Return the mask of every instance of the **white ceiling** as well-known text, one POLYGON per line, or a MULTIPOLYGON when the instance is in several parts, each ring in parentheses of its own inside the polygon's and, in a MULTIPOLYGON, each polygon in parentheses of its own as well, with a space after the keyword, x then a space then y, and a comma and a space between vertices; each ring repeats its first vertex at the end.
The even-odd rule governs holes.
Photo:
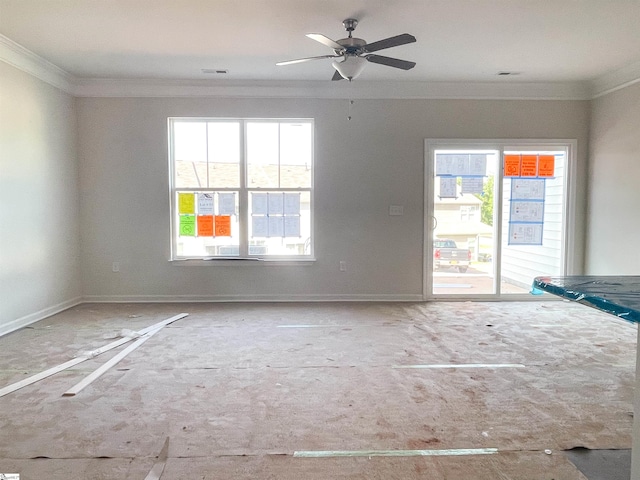
POLYGON ((333 39, 344 38, 342 20, 353 16, 361 21, 354 35, 370 42, 402 33, 409 33, 417 37, 417 42, 376 53, 417 62, 415 69, 404 71, 370 63, 360 78, 369 81, 452 82, 589 82, 640 62, 640 0, 180 0, 0 0, 0 33, 77 78, 154 79, 199 79, 237 81, 329 81, 333 73, 330 59, 285 66, 275 66, 278 61, 333 53, 329 48, 306 37, 305 33, 322 33, 333 39), (201 69, 227 69, 227 75, 205 75, 201 69), (518 76, 498 77, 500 71, 520 72, 518 76))

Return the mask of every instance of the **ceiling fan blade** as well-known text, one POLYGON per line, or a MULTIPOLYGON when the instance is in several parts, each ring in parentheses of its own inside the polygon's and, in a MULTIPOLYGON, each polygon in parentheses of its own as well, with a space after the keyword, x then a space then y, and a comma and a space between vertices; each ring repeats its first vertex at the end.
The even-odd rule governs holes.
POLYGON ((408 70, 414 67, 417 63, 404 60, 377 55, 367 55, 365 58, 370 62, 388 66, 397 68, 405 70, 408 70))
POLYGON ((314 60, 330 58, 336 58, 340 56, 336 55, 323 55, 325 56, 320 56, 310 57, 292 60, 275 63, 279 66, 285 65, 289 65, 292 64, 301 63, 314 60))
POLYGON ((406 44, 416 42, 416 37, 406 33, 392 37, 391 37, 378 41, 365 45, 365 50, 368 52, 373 52, 388 48, 406 44))
POLYGON ((343 78, 338 71, 335 71, 335 72, 331 80, 334 81, 344 80, 343 79, 343 78))
POLYGON ((319 42, 335 50, 344 50, 344 47, 335 41, 321 34, 310 33, 305 36, 319 42))

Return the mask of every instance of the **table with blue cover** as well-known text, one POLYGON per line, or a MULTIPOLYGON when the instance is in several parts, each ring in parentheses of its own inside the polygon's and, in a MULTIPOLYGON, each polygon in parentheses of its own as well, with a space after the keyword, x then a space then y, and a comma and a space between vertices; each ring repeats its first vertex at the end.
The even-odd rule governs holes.
MULTIPOLYGON (((543 276, 534 278, 532 293, 539 294, 545 292, 589 306, 631 322, 640 324, 640 276, 556 276, 548 277, 543 276)), ((632 438, 632 457, 631 480, 640 480, 640 329, 639 327, 636 360, 636 379, 634 395, 634 420, 632 438)))

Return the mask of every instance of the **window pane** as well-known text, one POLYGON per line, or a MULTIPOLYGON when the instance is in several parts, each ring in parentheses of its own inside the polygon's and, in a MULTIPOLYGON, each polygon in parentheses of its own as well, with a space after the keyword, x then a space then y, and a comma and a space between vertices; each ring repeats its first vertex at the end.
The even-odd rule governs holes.
POLYGON ((505 166, 508 159, 518 160, 521 164, 519 174, 512 177, 505 176, 503 180, 503 207, 501 279, 504 293, 529 292, 534 277, 544 275, 564 275, 563 243, 564 239, 566 166, 567 158, 564 151, 524 151, 513 150, 505 152, 505 166), (531 177, 525 176, 526 162, 531 161, 534 166, 540 159, 552 157, 552 169, 549 176, 536 176, 535 171, 531 177))
POLYGON ((311 217, 310 192, 252 191, 249 195, 250 220, 249 225, 249 255, 309 255, 311 251, 311 217))
MULTIPOLYGON (((495 176, 498 169, 499 152, 492 150, 435 150, 434 162, 433 239, 433 274, 432 294, 437 295, 479 295, 496 293, 494 265, 491 261, 496 228, 493 219, 495 191, 495 176)), ((429 222, 433 219, 425 218, 429 222)))
POLYGON ((177 122, 173 123, 174 133, 175 186, 179 188, 198 188, 207 186, 207 177, 206 164, 207 160, 206 143, 206 124, 203 122, 183 122, 177 122))
POLYGON ((282 123, 280 126, 280 187, 286 188, 311 187, 312 152, 313 148, 312 141, 312 125, 309 123, 282 123))
POLYGON ((247 186, 250 188, 279 188, 279 124, 266 122, 247 122, 247 186))
POLYGON ((201 192, 179 191, 176 195, 176 205, 178 206, 176 214, 177 248, 175 253, 179 256, 196 257, 219 256, 239 256, 239 229, 238 214, 239 192, 201 192))
POLYGON ((240 188, 240 122, 210 122, 208 125, 208 146, 209 152, 208 161, 209 169, 208 186, 216 188, 240 188))

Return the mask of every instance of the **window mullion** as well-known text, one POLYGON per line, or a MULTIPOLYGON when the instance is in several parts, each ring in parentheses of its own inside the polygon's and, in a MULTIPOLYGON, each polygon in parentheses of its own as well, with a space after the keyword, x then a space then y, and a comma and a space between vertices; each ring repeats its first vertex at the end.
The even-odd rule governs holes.
POLYGON ((247 122, 244 120, 241 121, 240 148, 240 181, 238 222, 239 230, 239 257, 248 257, 248 238, 249 206, 247 188, 247 122))
POLYGON ((210 183, 209 176, 210 166, 209 161, 210 163, 209 154, 209 122, 205 122, 205 137, 206 159, 206 187, 208 188, 210 187, 210 183))

